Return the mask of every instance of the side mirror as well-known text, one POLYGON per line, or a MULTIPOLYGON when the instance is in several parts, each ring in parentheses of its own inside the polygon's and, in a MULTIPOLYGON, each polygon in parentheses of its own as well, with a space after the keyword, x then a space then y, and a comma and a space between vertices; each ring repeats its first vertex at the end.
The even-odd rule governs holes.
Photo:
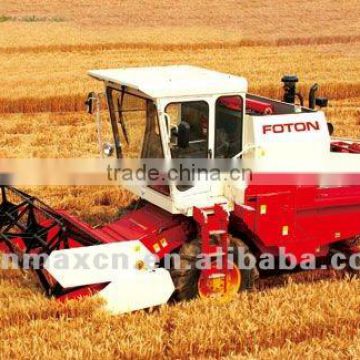
POLYGON ((334 132, 335 128, 334 130, 334 125, 332 123, 328 122, 327 123, 328 129, 330 136, 332 136, 334 132))
POLYGON ((183 121, 182 120, 178 126, 177 137, 178 135, 178 146, 181 148, 186 148, 189 146, 190 138, 190 126, 187 122, 183 121))
POLYGON ((111 157, 113 155, 114 151, 114 147, 113 145, 109 143, 105 143, 103 146, 103 154, 108 157, 111 157))
POLYGON ((90 114, 93 114, 94 112, 94 105, 97 97, 95 92, 90 92, 88 95, 87 100, 85 102, 86 107, 86 111, 90 114))

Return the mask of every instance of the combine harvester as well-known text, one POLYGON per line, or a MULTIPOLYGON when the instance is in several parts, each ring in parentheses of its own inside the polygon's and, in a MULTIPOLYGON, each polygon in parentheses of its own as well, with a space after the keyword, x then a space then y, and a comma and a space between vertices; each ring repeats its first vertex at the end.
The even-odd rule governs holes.
MULTIPOLYGON (((314 109, 328 105, 326 98, 316 98, 317 84, 311 88, 308 107, 304 106, 302 96, 296 92, 297 77, 284 76, 284 98, 282 102, 248 93, 247 81, 243 78, 191 66, 168 66, 162 67, 134 68, 90 71, 89 76, 104 82, 105 94, 90 93, 87 103, 92 114, 94 108, 100 108, 101 98, 105 96, 107 101, 114 144, 100 144, 107 155, 115 154, 117 158, 127 157, 125 150, 129 143, 136 147, 143 135, 141 158, 186 159, 242 159, 250 164, 255 176, 269 178, 269 169, 274 169, 286 157, 292 159, 286 166, 289 171, 287 175, 280 171, 272 174, 274 183, 250 182, 246 179, 226 179, 190 185, 173 184, 165 185, 134 186, 129 189, 141 198, 141 205, 128 212, 115 222, 95 229, 63 211, 55 211, 39 200, 9 186, 1 186, 2 200, 0 208, 0 249, 4 252, 19 254, 20 260, 26 254, 47 254, 50 258, 35 272, 48 295, 63 300, 98 294, 106 299, 108 309, 117 314, 166 303, 172 295, 177 300, 223 295, 227 296, 253 287, 258 275, 257 269, 243 269, 238 267, 235 260, 241 252, 252 253, 256 258, 265 253, 277 254, 282 246, 299 261, 304 253, 311 253, 320 259, 339 249, 349 256, 360 251, 358 240, 360 233, 360 186, 350 183, 330 185, 323 181, 323 174, 316 174, 317 183, 307 184, 283 181, 285 176, 301 171, 307 163, 329 164, 329 172, 345 163, 359 164, 360 145, 349 141, 331 139, 332 125, 327 123, 324 112, 314 109), (82 256, 92 259, 100 253, 109 254, 126 254, 128 261, 128 269, 76 270, 74 261, 82 256), (193 265, 200 254, 215 259, 221 256, 223 265, 220 269, 213 260, 209 269, 200 270, 193 265), (128 132, 127 113, 140 116, 135 120, 144 133, 131 140, 128 132), (168 254, 179 254, 182 268, 166 269, 161 260, 168 254), (60 254, 68 254, 71 260, 67 269, 57 269, 51 259, 60 254), (146 259, 154 253, 160 260, 160 267, 149 265, 146 259), (233 263, 229 259, 229 248, 235 248, 233 263)), ((103 138, 99 124, 99 139, 103 138)))

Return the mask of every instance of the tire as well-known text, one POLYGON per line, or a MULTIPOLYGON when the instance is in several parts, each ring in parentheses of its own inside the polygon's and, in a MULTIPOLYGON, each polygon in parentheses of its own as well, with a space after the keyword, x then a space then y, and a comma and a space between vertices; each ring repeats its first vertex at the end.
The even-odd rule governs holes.
MULTIPOLYGON (((332 249, 334 253, 337 250, 339 250, 346 255, 348 261, 353 254, 359 254, 360 252, 360 236, 357 236, 340 244, 340 249, 336 249, 338 248, 332 249)), ((360 261, 359 257, 356 258, 356 262, 355 264, 356 268, 352 268, 348 262, 346 269, 348 273, 349 273, 351 277, 360 277, 360 261)))
POLYGON ((201 252, 200 243, 198 239, 195 239, 185 244, 180 248, 179 255, 179 268, 175 268, 170 269, 170 273, 175 286, 175 290, 173 298, 178 301, 184 300, 188 300, 196 297, 198 293, 197 283, 200 276, 201 271, 195 267, 197 257, 201 252))
MULTIPOLYGON (((241 279, 242 279, 240 287, 240 291, 249 290, 256 290, 256 283, 259 278, 259 274, 258 270, 255 265, 255 267, 251 269, 240 269, 241 275, 241 279)), ((233 236, 230 241, 230 246, 234 248, 234 262, 238 264, 240 252, 239 249, 243 249, 244 254, 254 255, 250 251, 246 244, 240 239, 233 236)), ((245 261, 245 265, 248 265, 249 263, 245 261)))
MULTIPOLYGON (((179 253, 180 259, 180 269, 170 269, 170 273, 175 286, 175 290, 173 298, 178 301, 189 300, 199 296, 198 282, 202 271, 196 268, 196 261, 201 252, 201 242, 197 239, 196 239, 184 244, 181 248, 179 253)), ((239 291, 250 290, 254 290, 256 281, 259 276, 258 270, 255 268, 251 269, 240 269, 241 278, 241 282, 239 287, 239 291)), ((244 248, 243 252, 246 254, 250 252, 248 248, 240 239, 232 237, 230 240, 230 246, 235 250, 232 252, 234 261, 236 264, 238 261, 240 252, 238 248, 244 248)))

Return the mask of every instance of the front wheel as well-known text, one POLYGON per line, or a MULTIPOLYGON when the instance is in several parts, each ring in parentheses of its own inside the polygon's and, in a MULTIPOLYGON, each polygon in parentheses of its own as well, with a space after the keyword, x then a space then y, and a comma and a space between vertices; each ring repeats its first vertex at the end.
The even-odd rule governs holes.
MULTIPOLYGON (((175 300, 188 300, 197 297, 231 296, 242 290, 250 290, 255 288, 255 283, 259 276, 256 267, 250 268, 243 268, 238 266, 241 255, 250 255, 249 249, 240 239, 233 237, 230 241, 230 247, 231 251, 228 257, 228 271, 226 277, 220 270, 216 271, 216 261, 211 262, 211 271, 207 272, 201 271, 198 267, 201 251, 201 245, 199 240, 195 239, 183 245, 180 250, 179 255, 179 263, 170 270, 171 275, 176 289, 174 295, 175 300)), ((248 265, 245 257, 245 265, 248 265)))

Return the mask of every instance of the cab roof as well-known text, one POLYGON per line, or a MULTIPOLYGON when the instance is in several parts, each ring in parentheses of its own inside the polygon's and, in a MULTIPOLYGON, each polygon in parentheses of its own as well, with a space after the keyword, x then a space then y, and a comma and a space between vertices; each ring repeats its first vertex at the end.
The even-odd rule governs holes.
POLYGON ((152 98, 190 96, 220 94, 230 94, 247 92, 248 84, 245 78, 203 68, 189 65, 174 65, 170 66, 146 67, 120 68, 116 69, 96 70, 92 70, 87 73, 92 77, 104 81, 126 86, 139 91, 152 98))

